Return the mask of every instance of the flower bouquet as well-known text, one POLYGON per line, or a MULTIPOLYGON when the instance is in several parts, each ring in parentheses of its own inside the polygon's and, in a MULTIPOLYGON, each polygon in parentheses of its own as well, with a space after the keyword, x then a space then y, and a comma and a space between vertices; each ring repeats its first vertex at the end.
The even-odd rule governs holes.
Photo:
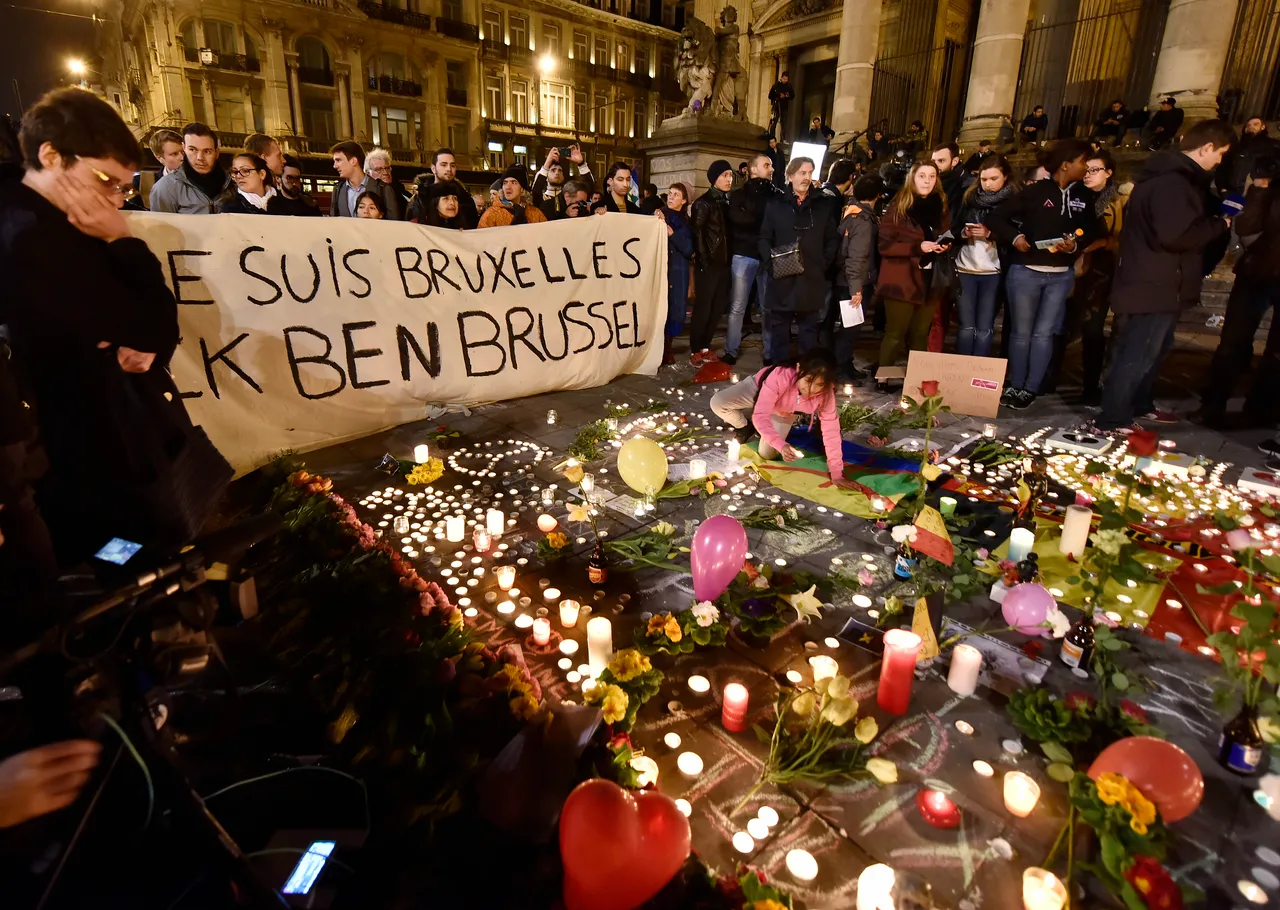
POLYGON ((772 733, 757 724, 754 728, 756 736, 770 747, 759 780, 736 807, 736 814, 765 783, 780 784, 800 782, 823 787, 832 780, 849 779, 867 774, 884 784, 895 783, 898 778, 896 765, 886 759, 867 757, 866 748, 879 733, 878 722, 869 716, 856 721, 859 705, 850 693, 850 680, 842 674, 820 680, 811 688, 800 688, 780 694, 776 707, 777 716, 772 733))
POLYGON ((659 521, 650 530, 623 538, 606 540, 603 544, 604 551, 614 558, 615 566, 619 571, 635 571, 643 567, 689 571, 685 566, 676 564, 679 553, 689 553, 688 547, 676 547, 676 528, 666 521, 659 521))
POLYGON ((537 554, 544 563, 549 563, 562 558, 568 554, 569 539, 564 533, 557 531, 550 532, 538 543, 537 554))
POLYGON ((697 647, 721 647, 725 645, 728 627, 720 611, 712 602, 703 601, 690 608, 674 614, 667 612, 657 614, 651 617, 646 627, 637 627, 634 634, 636 649, 646 654, 666 653, 671 655, 690 653, 697 647))
POLYGON ((857 587, 857 582, 843 575, 824 578, 802 571, 777 571, 768 562, 757 567, 748 561, 743 569, 716 602, 722 612, 733 617, 741 634, 751 638, 768 639, 798 620, 808 621, 821 613, 824 598, 830 597, 837 587, 857 587))
POLYGON ((624 649, 618 652, 596 680, 596 684, 584 692, 584 699, 587 705, 599 705, 602 709, 604 721, 616 729, 626 731, 633 726, 640 707, 659 692, 663 677, 662 672, 652 667, 649 658, 635 649, 624 649))
POLYGON ((1018 689, 1011 697, 1007 709, 1014 726, 1028 738, 1038 743, 1051 762, 1047 770, 1049 777, 1064 783, 1074 778, 1076 766, 1090 764, 1106 747, 1123 738, 1139 735, 1164 737, 1160 730, 1150 725, 1145 709, 1126 697, 1115 701, 1105 695, 1102 700, 1084 692, 1073 692, 1057 700, 1043 687, 1018 689))

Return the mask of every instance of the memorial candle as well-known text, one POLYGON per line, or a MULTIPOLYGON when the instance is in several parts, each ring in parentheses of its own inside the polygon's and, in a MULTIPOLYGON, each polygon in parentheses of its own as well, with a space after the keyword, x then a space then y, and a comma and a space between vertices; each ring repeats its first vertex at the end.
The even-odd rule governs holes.
POLYGON ((689 466, 689 475, 691 479, 701 479, 707 477, 707 462, 703 459, 695 459, 690 459, 689 466))
POLYGON ((499 588, 505 591, 510 589, 514 583, 516 575, 516 570, 514 566, 505 565, 496 567, 495 572, 497 579, 499 588))
POLYGON ((944 496, 939 498, 939 512, 943 515, 953 515, 957 507, 958 501, 952 497, 944 496))
POLYGON ((739 732, 746 728, 746 718, 749 701, 749 692, 745 685, 738 683, 728 683, 723 691, 722 725, 731 732, 739 732))
POLYGON ((856 910, 894 910, 893 888, 896 880, 896 875, 892 867, 884 864, 874 864, 865 868, 859 876, 856 894, 856 910))
POLYGON ((465 516, 457 515, 446 517, 446 538, 448 542, 457 543, 463 540, 465 529, 465 516))
POLYGON ((551 628, 549 620, 544 617, 533 620, 532 628, 532 635, 534 643, 543 648, 549 644, 551 628))
POLYGON ((537 520, 537 525, 540 531, 547 533, 554 531, 558 523, 556 518, 548 514, 541 514, 537 520))
POLYGON ((1070 555, 1078 561, 1084 554, 1090 531, 1092 515, 1092 510, 1084 505, 1075 504, 1067 507, 1064 519, 1062 533, 1059 543, 1060 552, 1070 555))
POLYGON ((426 463, 429 459, 429 447, 425 444, 419 444, 414 447, 413 454, 414 462, 418 464, 426 463))
POLYGON ((895 715, 903 715, 908 708, 917 654, 923 642, 919 635, 904 629, 890 629, 883 636, 884 651, 876 702, 884 710, 895 715))
POLYGON ((595 478, 593 474, 589 473, 584 473, 583 477, 580 483, 580 487, 583 494, 589 500, 595 488, 595 478))
POLYGON ((484 528, 477 527, 473 534, 473 542, 476 552, 481 553, 487 552, 492 547, 492 535, 484 528))
POLYGON ((559 616, 563 627, 567 628, 571 628, 575 627, 580 615, 581 606, 579 602, 571 599, 561 601, 559 605, 559 616))
POLYGON ((1025 910, 1061 910, 1066 903, 1067 891, 1062 881, 1050 871, 1036 867, 1029 867, 1023 873, 1023 901, 1025 910))
POLYGON ((975 691, 982 662, 982 655, 978 648, 968 644, 961 643, 954 648, 947 680, 947 686, 960 695, 972 695, 975 691))
POLYGON ((727 461, 735 463, 740 460, 740 454, 741 444, 739 440, 735 439, 730 439, 727 443, 727 461))
POLYGON ((505 515, 501 510, 495 509, 489 509, 486 514, 486 526, 488 531, 494 538, 501 537, 505 530, 505 515))
POLYGON ((586 630, 587 634, 588 661, 592 674, 597 675, 603 671, 611 659, 613 651, 610 620, 604 617, 592 617, 587 624, 586 630))
POLYGON ((1040 794, 1040 786, 1028 775, 1019 771, 1010 771, 1005 774, 1003 787, 1004 799, 1007 810, 1012 814, 1020 818, 1028 816, 1038 802, 1040 794))
POLYGON ((1009 540, 1007 559, 1015 563, 1023 561, 1031 551, 1035 542, 1035 535, 1030 529, 1018 527, 1012 529, 1009 540))

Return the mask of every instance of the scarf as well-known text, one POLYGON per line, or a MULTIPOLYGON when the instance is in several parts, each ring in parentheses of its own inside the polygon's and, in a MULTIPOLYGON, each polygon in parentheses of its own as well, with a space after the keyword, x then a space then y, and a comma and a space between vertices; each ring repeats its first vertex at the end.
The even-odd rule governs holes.
POLYGON ((1113 182, 1107 184, 1102 190, 1098 192, 1095 204, 1095 214, 1099 217, 1103 217, 1113 202, 1119 196, 1119 187, 1113 182))
POLYGON ((267 211, 269 200, 277 194, 273 187, 265 187, 265 193, 260 195, 246 192, 242 189, 237 192, 251 204, 262 211, 267 211))
POLYGON ((986 191, 979 186, 968 197, 963 208, 972 212, 981 219, 985 219, 988 213, 1016 194, 1017 190, 1012 184, 1007 183, 1000 190, 993 192, 986 191))
POLYGON ((926 238, 933 239, 939 232, 942 220, 944 203, 942 194, 935 192, 926 197, 918 198, 914 201, 908 211, 908 216, 925 232, 926 238))
POLYGON ((517 202, 512 202, 499 195, 498 202, 510 212, 512 216, 512 225, 520 225, 528 223, 527 218, 527 211, 525 206, 517 202))
POLYGON ((210 199, 217 199, 222 193, 228 182, 227 175, 217 164, 209 174, 201 174, 191 167, 188 161, 184 158, 181 166, 186 178, 210 199))

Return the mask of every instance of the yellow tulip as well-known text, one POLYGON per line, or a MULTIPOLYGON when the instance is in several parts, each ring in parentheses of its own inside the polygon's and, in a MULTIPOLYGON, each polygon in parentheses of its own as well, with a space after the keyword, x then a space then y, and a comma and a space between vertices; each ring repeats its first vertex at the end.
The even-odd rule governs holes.
POLYGON ((842 727, 857 714, 858 703, 850 698, 831 699, 822 709, 821 718, 838 727, 842 727))
POLYGON ((808 717, 813 711, 816 705, 816 699, 813 691, 807 691, 793 700, 791 707, 792 711, 803 717, 808 717))
POLYGON ((898 783, 898 771, 895 764, 883 758, 870 758, 866 764, 866 770, 874 776, 880 784, 898 783))
POLYGON ((868 744, 878 735, 878 722, 872 717, 865 717, 857 723, 855 730, 855 737, 861 744, 868 744))

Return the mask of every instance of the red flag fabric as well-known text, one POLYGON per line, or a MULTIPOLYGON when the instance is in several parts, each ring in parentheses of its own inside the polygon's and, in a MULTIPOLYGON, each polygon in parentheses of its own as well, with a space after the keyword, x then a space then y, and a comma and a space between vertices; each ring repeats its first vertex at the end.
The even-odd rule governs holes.
POLYGON ((917 532, 910 546, 915 550, 949 566, 953 565, 954 555, 954 547, 946 528, 944 519, 936 509, 926 506, 917 514, 914 522, 917 532))

